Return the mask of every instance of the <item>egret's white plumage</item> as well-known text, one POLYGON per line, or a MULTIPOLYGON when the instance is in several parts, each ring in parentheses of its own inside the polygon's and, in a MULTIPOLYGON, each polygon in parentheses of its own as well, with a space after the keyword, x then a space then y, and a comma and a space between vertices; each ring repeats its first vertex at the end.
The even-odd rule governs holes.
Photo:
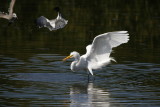
POLYGON ((11 0, 11 1, 8 11, 9 13, 0 12, 0 18, 4 18, 9 20, 10 22, 14 22, 15 19, 17 19, 17 17, 16 13, 13 13, 13 11, 14 5, 16 0, 11 0))
POLYGON ((59 13, 59 9, 56 11, 58 11, 58 15, 57 18, 50 20, 47 18, 43 16, 42 16, 38 18, 37 17, 36 23, 39 28, 43 27, 47 27, 50 31, 59 29, 65 27, 68 22, 68 20, 67 20, 62 17, 60 11, 59 13))
POLYGON ((112 53, 112 48, 119 46, 120 44, 127 43, 129 39, 129 35, 127 31, 117 31, 113 32, 110 32, 102 34, 99 35, 95 37, 92 43, 86 47, 86 52, 87 53, 81 56, 80 55, 77 51, 71 52, 70 56, 67 57, 63 59, 64 61, 70 58, 74 57, 75 59, 76 60, 71 63, 71 70, 73 71, 84 70, 88 70, 93 76, 93 70, 101 68, 106 65, 112 60, 115 61, 111 56, 110 58, 111 51, 112 53))

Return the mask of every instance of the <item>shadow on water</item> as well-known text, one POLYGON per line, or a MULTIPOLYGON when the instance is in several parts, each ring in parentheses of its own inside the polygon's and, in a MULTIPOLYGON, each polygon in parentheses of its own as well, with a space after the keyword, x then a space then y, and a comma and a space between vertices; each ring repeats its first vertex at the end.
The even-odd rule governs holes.
MULTIPOLYGON (((131 1, 121 0, 102 0, 97 2, 96 0, 84 0, 78 1, 72 0, 68 1, 56 0, 27 1, 17 0, 14 9, 19 19, 15 23, 8 27, 6 26, 8 21, 4 19, 0 19, 0 85, 1 83, 0 92, 0 102, 1 106, 70 106, 72 107, 80 105, 85 106, 117 107, 122 106, 135 106, 156 107, 160 106, 159 99, 160 101, 160 66, 160 41, 159 31, 160 25, 160 0, 135 0, 131 1), (70 52, 75 50, 83 54, 86 52, 85 47, 90 44, 95 36, 99 34, 111 31, 115 31, 117 30, 125 30, 129 31, 130 37, 130 41, 126 44, 124 44, 114 49, 114 52, 110 55, 115 58, 118 63, 112 63, 100 70, 95 71, 94 73, 96 77, 94 83, 87 83, 87 76, 86 72, 72 72, 69 67, 72 59, 62 63, 62 59, 70 53, 70 52), (34 24, 34 20, 39 16, 43 15, 51 19, 57 16, 57 13, 53 10, 55 6, 60 6, 63 17, 69 20, 68 25, 59 30, 50 32, 47 28, 37 29, 34 24)), ((0 4, 0 11, 7 11, 9 1, 3 0, 0 4)))

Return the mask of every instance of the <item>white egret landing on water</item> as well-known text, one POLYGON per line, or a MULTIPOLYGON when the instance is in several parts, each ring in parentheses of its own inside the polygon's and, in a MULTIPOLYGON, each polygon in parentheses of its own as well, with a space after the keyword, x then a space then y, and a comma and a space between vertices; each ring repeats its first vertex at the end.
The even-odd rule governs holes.
POLYGON ((17 16, 15 12, 14 14, 13 11, 14 5, 16 0, 11 0, 11 1, 8 11, 9 13, 0 12, 0 18, 8 19, 9 20, 9 24, 13 23, 15 20, 16 18, 17 20, 17 16))
POLYGON ((63 61, 64 61, 70 58, 75 58, 75 61, 72 62, 70 68, 73 71, 85 70, 88 71, 93 77, 93 70, 96 70, 101 68, 105 66, 111 62, 111 61, 115 61, 111 56, 110 58, 111 51, 112 53, 112 48, 116 47, 124 43, 127 43, 129 39, 129 37, 127 31, 116 31, 114 32, 110 32, 102 34, 99 35, 95 37, 92 43, 86 47, 86 54, 85 54, 81 56, 80 55, 79 53, 75 51, 71 52, 69 56, 63 59, 63 61))
POLYGON ((58 14, 57 18, 50 20, 43 16, 40 16, 40 17, 36 19, 36 24, 39 28, 46 27, 50 30, 50 31, 59 29, 65 27, 68 22, 68 20, 64 19, 61 15, 59 7, 57 7, 53 9, 58 12, 58 14))

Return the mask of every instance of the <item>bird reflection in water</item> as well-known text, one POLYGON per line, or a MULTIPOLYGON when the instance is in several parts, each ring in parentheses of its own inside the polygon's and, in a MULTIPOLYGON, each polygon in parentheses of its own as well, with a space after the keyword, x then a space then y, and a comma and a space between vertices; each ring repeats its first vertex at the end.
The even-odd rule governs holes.
POLYGON ((71 104, 70 102, 70 107, 78 107, 76 106, 82 107, 80 106, 89 107, 109 107, 110 105, 109 99, 110 100, 109 96, 110 94, 106 91, 99 88, 96 88, 93 83, 88 83, 87 86, 83 85, 75 84, 70 88, 70 98, 71 104))

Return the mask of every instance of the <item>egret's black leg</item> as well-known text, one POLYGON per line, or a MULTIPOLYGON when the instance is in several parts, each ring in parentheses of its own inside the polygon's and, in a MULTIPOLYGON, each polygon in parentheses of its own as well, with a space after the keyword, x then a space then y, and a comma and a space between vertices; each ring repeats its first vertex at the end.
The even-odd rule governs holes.
POLYGON ((90 74, 88 72, 88 84, 90 80, 90 74))
POLYGON ((92 76, 92 81, 96 80, 95 79, 95 76, 93 74, 92 76))

